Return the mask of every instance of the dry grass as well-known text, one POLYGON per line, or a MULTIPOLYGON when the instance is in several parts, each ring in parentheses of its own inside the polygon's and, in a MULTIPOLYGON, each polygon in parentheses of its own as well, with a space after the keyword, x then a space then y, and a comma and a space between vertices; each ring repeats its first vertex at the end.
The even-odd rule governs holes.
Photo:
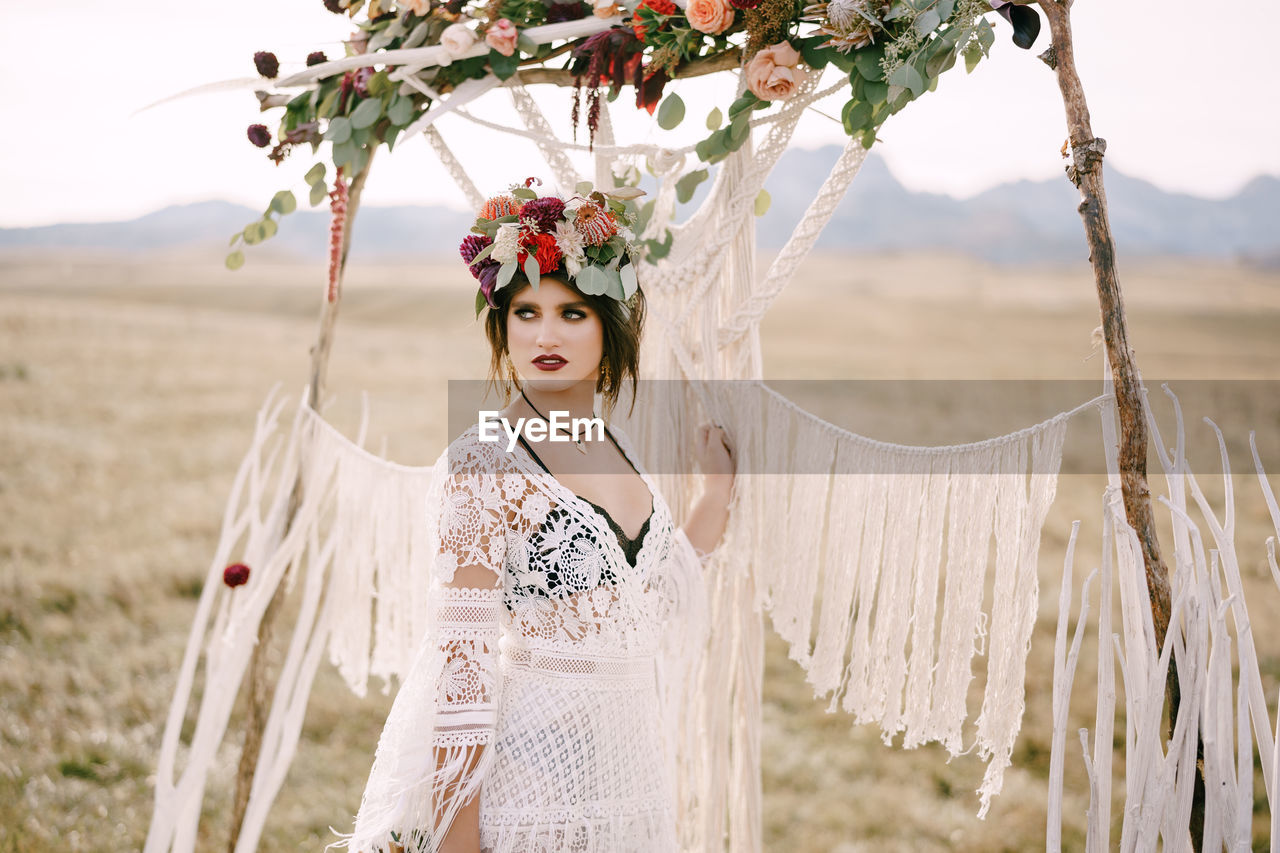
MULTIPOLYGON (((273 383, 302 387, 324 273, 322 266, 254 263, 232 276, 213 258, 179 256, 142 259, 11 253, 0 264, 0 851, 136 849, 146 835, 158 739, 232 475, 248 443, 254 412, 273 383)), ((1032 651, 1025 725, 1005 787, 985 822, 974 817, 982 766, 970 755, 947 764, 940 749, 886 749, 877 731, 824 712, 777 641, 768 644, 764 745, 766 850, 1029 850, 1043 844, 1052 642, 1057 584, 1070 519, 1084 519, 1076 575, 1097 563, 1100 486, 1096 475, 1063 477, 1042 554, 1042 606, 1032 651)), ((765 322, 765 357, 769 378, 1098 378, 1089 337, 1098 320, 1089 269, 997 269, 953 257, 812 258, 765 322)), ((451 259, 435 264, 354 266, 332 359, 333 420, 351 431, 361 390, 369 393, 375 435, 386 435, 385 453, 411 465, 430 461, 444 444, 444 375, 482 376, 486 350, 470 315, 472 286, 451 259)), ((1280 278, 1235 268, 1177 263, 1122 270, 1138 357, 1147 377, 1280 379, 1280 278)), ((262 850, 317 850, 355 809, 389 699, 352 697, 331 670, 321 669, 298 755, 268 826, 262 850)), ((1240 542, 1268 696, 1280 686, 1280 628, 1258 614, 1275 612, 1277 595, 1260 560, 1268 524, 1253 477, 1238 476, 1240 542)), ((207 794, 201 849, 223 849, 236 748, 224 747, 207 794)), ((1067 773, 1068 845, 1078 849, 1087 797, 1073 737, 1067 773)), ((932 419, 961 431, 977 427, 960 412, 898 411, 876 412, 881 437, 894 438, 895 418, 932 419)), ((1085 648, 1069 729, 1092 725, 1092 649, 1085 648)), ((1255 405, 1248 412, 1263 438, 1280 433, 1276 408, 1255 405)), ((1262 840, 1268 815, 1261 810, 1254 823, 1262 840)))

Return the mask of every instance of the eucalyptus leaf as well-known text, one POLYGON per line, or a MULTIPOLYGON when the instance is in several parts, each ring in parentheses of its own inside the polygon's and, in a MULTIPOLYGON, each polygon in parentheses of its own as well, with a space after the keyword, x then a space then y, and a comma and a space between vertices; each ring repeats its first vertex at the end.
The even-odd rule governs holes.
POLYGON ((475 300, 475 316, 478 318, 483 309, 488 305, 487 301, 482 290, 477 289, 475 300))
POLYGON ((530 252, 526 256, 523 267, 526 276, 532 288, 536 291, 540 284, 540 268, 534 253, 530 252))
POLYGON ((575 189, 576 194, 586 197, 592 192, 594 188, 592 183, 588 181, 581 181, 576 184, 575 189))
POLYGON ((728 117, 731 121, 737 117, 742 112, 752 109, 758 99, 752 93, 747 92, 732 103, 728 109, 728 117))
POLYGON ((874 143, 876 138, 875 135, 875 131, 872 129, 864 132, 860 140, 861 144, 864 149, 870 150, 874 143))
POLYGON ((637 290, 638 282, 635 267, 630 263, 620 268, 619 272, 623 293, 623 299, 629 299, 633 293, 637 290))
POLYGON ((854 136, 867 128, 871 121, 873 109, 871 104, 863 101, 852 101, 847 102, 842 112, 842 122, 845 132, 850 136, 854 136))
POLYGON ((245 257, 243 251, 238 250, 228 254, 225 260, 225 264, 228 270, 237 270, 243 266, 245 261, 245 257))
POLYGON ((332 118, 336 109, 340 93, 340 89, 334 88, 324 97, 316 111, 316 116, 324 118, 332 118))
POLYGON ((295 212, 297 205, 296 199, 292 191, 287 190, 282 190, 274 195, 270 204, 270 209, 285 215, 295 212))
POLYGON ((884 74, 880 64, 883 57, 883 49, 878 46, 872 46, 853 52, 853 63, 858 74, 868 81, 879 81, 884 80, 884 74))
POLYGON ((410 49, 420 46, 427 38, 429 31, 430 21, 422 21, 413 29, 405 40, 400 44, 400 49, 410 49))
POLYGON ((275 236, 278 230, 278 225, 276 221, 268 217, 263 219, 260 224, 261 228, 262 239, 265 240, 275 236))
POLYGON ((670 252, 673 242, 673 234, 668 228, 662 241, 651 239, 644 242, 650 259, 656 261, 666 257, 670 252))
POLYGON ((677 202, 686 203, 691 200, 698 185, 709 177, 709 171, 705 168, 687 173, 678 180, 676 184, 677 202))
POLYGON ((537 193, 531 189, 524 187, 519 187, 511 191, 513 197, 525 200, 532 200, 537 198, 537 193))
POLYGON ((888 97, 888 84, 882 81, 866 81, 863 86, 863 94, 862 99, 871 104, 877 104, 886 102, 888 97))
POLYGON ((353 161, 356 149, 356 145, 348 139, 348 140, 333 146, 332 154, 335 165, 340 166, 344 166, 348 165, 353 161))
POLYGON ((904 63, 894 70, 887 81, 892 86, 898 86, 908 88, 915 98, 926 90, 926 83, 921 74, 912 64, 904 63))
POLYGON ((518 268, 515 261, 510 261, 505 263, 500 267, 496 281, 496 288, 501 288, 510 283, 518 268))
POLYGON ((353 129, 365 129, 370 127, 378 121, 383 111, 383 103, 380 98, 370 97, 362 101, 351 114, 350 122, 353 129))
POLYGON ((771 196, 768 191, 762 188, 755 199, 754 206, 754 213, 757 217, 762 216, 767 212, 771 204, 771 196))
POLYGON ((956 6, 956 0, 939 0, 935 8, 943 20, 949 20, 955 12, 956 6))
POLYGON ((979 21, 978 28, 978 41, 982 48, 984 55, 988 53, 990 48, 994 44, 995 36, 994 31, 989 21, 983 18, 979 21))
POLYGON ((352 164, 351 171, 353 175, 360 173, 368 163, 369 151, 366 147, 360 146, 355 148, 352 164))
POLYGON ((706 126, 709 131, 714 131, 719 129, 723 122, 724 116, 719 107, 715 107, 708 115, 706 121, 706 126))
POLYGON ((919 15, 914 22, 914 26, 918 34, 923 38, 928 36, 935 29, 941 24, 941 17, 936 9, 929 9, 919 15))
POLYGON ((393 85, 390 80, 386 69, 379 71, 372 75, 367 84, 367 90, 370 97, 381 98, 391 92, 393 85))
POLYGON ((331 120, 323 138, 337 145, 347 142, 350 138, 352 129, 351 121, 347 118, 339 115, 331 120))
POLYGON ((262 238, 260 228, 260 223, 256 222, 245 227, 243 231, 244 239, 245 243, 249 245, 256 245, 261 242, 262 238))
POLYGON ((661 103, 657 112, 657 121, 660 127, 665 130, 671 130, 678 126, 685 116, 686 111, 685 104, 678 94, 672 92, 661 103))
POLYGON ((603 269, 597 266, 588 264, 584 266, 575 279, 575 283, 579 290, 588 295, 599 295, 605 293, 609 283, 608 273, 603 269))
POLYGON ((949 46, 928 59, 925 68, 927 74, 931 77, 936 79, 939 75, 947 70, 954 65, 956 53, 954 46, 949 46))
POLYGON ((389 119, 394 126, 404 127, 410 124, 413 118, 414 110, 413 98, 398 94, 393 100, 387 113, 389 119))
POLYGON ((323 183, 316 183, 311 186, 309 199, 310 205, 314 207, 324 201, 328 194, 328 189, 323 183))
POLYGON ((393 151, 396 139, 403 128, 392 126, 386 133, 383 141, 387 144, 388 151, 393 151))
MULTIPOLYGON (((731 150, 736 150, 742 146, 749 134, 750 128, 749 119, 747 114, 743 114, 731 122, 727 130, 727 147, 731 150)), ((726 131, 720 131, 721 134, 726 131)))
POLYGON ((495 49, 491 48, 488 54, 488 65, 499 80, 506 80, 512 77, 519 68, 520 57, 518 53, 514 52, 508 57, 495 49))
POLYGON ((884 21, 896 20, 900 18, 908 16, 914 10, 912 6, 902 0, 898 2, 893 3, 890 9, 883 17, 884 21))
POLYGON ((969 44, 963 52, 966 69, 966 73, 971 73, 977 66, 982 58, 983 52, 981 46, 976 42, 969 44))
POLYGON ((318 162, 312 166, 304 176, 304 181, 310 185, 323 184, 326 177, 326 167, 324 163, 318 162))

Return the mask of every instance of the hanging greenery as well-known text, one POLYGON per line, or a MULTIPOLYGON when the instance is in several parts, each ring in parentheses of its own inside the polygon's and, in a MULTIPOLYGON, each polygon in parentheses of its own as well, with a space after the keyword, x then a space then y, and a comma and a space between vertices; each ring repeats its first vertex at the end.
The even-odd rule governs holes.
MULTIPOLYGON (((713 69, 741 67, 747 90, 722 112, 718 107, 706 119, 708 134, 696 147, 696 155, 708 165, 722 160, 747 141, 751 116, 793 96, 805 78, 831 64, 849 77, 849 98, 840 113, 844 131, 870 149, 883 122, 936 85, 939 77, 963 59, 968 73, 988 54, 995 35, 987 14, 994 10, 1012 24, 1014 43, 1029 49, 1039 31, 1039 15, 1027 5, 998 0, 681 0, 507 0, 322 0, 328 11, 350 17, 357 29, 346 43, 346 58, 367 55, 369 63, 352 69, 350 61, 330 61, 318 50, 305 57, 308 72, 281 79, 277 56, 262 50, 252 58, 257 72, 282 88, 307 87, 295 96, 258 92, 262 109, 285 109, 273 136, 266 124, 249 125, 247 138, 279 165, 299 145, 309 145, 313 154, 329 142, 329 160, 349 176, 361 173, 377 145, 393 149, 399 135, 444 96, 464 82, 494 76, 505 81, 522 69, 553 70, 553 61, 567 56, 556 80, 576 88, 570 116, 575 132, 584 118, 593 145, 602 96, 613 100, 626 85, 634 87, 636 107, 651 112, 664 130, 676 127, 687 117, 684 102, 674 93, 663 96, 668 81, 713 69), (412 72, 412 79, 391 79, 403 50, 438 46, 434 61, 412 72), (610 27, 570 38, 548 38, 555 25, 594 17, 610 27)), ((277 193, 262 217, 234 235, 226 266, 235 270, 245 262, 237 244, 253 245, 275 235, 277 217, 297 208, 292 191, 277 193)), ((312 207, 330 197, 322 161, 307 174, 312 207)))

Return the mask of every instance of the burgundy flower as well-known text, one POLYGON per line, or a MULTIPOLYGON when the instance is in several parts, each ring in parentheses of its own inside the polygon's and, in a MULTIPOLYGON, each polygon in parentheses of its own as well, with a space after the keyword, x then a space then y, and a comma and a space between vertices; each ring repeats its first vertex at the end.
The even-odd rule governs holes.
POLYGON ((344 14, 346 11, 340 4, 339 0, 323 0, 324 7, 329 11, 335 14, 344 14))
POLYGON ((271 138, 270 132, 266 126, 261 124, 251 124, 247 130, 247 135, 252 144, 260 148, 265 147, 270 144, 271 138))
POLYGON ((476 276, 480 283, 480 289, 485 298, 489 308, 496 308, 497 306, 493 298, 493 293, 496 288, 496 281, 501 265, 487 259, 479 264, 476 276))
POLYGON ((366 66, 358 69, 354 72, 353 81, 353 85, 356 93, 362 97, 368 97, 368 84, 374 73, 371 67, 366 66))
POLYGON ((246 583, 249 577, 250 569, 247 565, 240 563, 236 563, 228 566, 224 569, 223 578, 224 583, 229 587, 233 588, 246 583))
POLYGON ((450 15, 459 15, 466 4, 467 0, 449 0, 445 5, 445 9, 450 15))
POLYGON ((531 221, 536 224, 539 231, 544 233, 554 232, 556 222, 563 216, 564 208, 564 202, 553 195, 532 200, 523 205, 519 214, 522 221, 531 221))
POLYGON ((259 51, 254 54, 254 63, 257 70, 262 76, 271 79, 276 77, 279 72, 279 62, 277 58, 273 53, 265 51, 259 51))
POLYGON ((591 12, 591 7, 579 0, 568 0, 568 2, 559 2, 555 0, 550 0, 547 6, 546 19, 547 24, 581 19, 591 12))
POLYGON ((465 263, 470 266, 475 256, 492 242, 487 236, 472 234, 464 238, 459 247, 459 251, 465 263))
POLYGON ((762 0, 728 0, 729 4, 736 9, 755 9, 762 0))
POLYGON ((306 59, 306 66, 311 67, 328 61, 326 54, 322 51, 316 51, 309 54, 306 59))

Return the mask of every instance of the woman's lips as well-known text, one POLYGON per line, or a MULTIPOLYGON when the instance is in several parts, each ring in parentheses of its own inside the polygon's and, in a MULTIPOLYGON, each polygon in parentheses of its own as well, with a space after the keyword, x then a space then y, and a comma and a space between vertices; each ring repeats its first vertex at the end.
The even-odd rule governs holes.
POLYGON ((565 366, 569 362, 558 356, 541 356, 534 359, 533 362, 537 368, 543 371, 555 371, 565 366))

